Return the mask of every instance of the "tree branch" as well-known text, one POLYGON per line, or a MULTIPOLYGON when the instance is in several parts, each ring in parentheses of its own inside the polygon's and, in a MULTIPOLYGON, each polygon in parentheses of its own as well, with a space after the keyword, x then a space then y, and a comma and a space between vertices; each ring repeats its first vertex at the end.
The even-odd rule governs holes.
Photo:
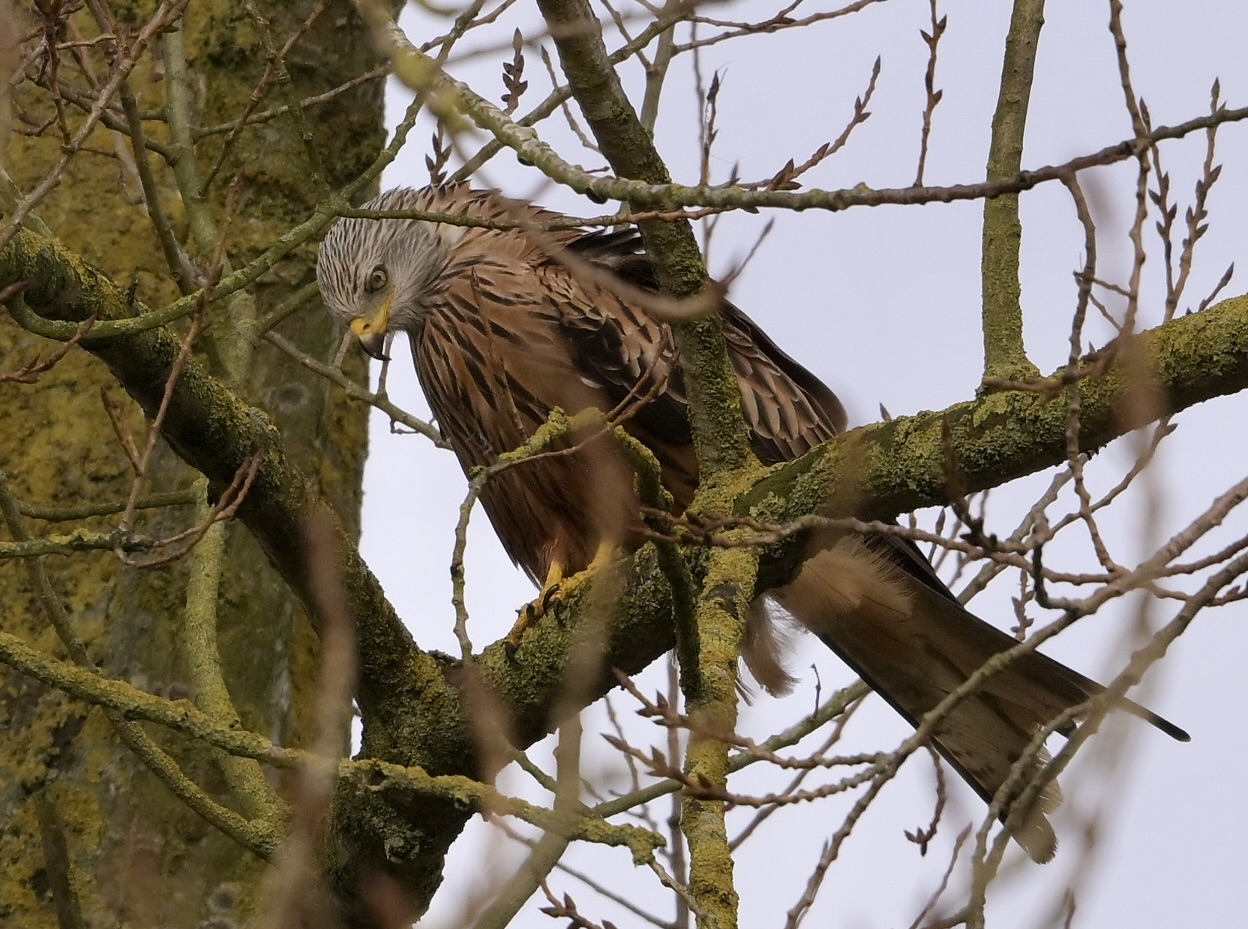
MULTIPOLYGON (((1039 372, 1027 359, 1023 337, 1019 259, 1022 233, 1017 192, 985 200, 982 245, 982 322, 985 358, 984 377, 1032 377, 1039 372)), ((1039 37, 1043 22, 1044 0, 1016 0, 1006 42, 998 100, 994 114, 986 180, 991 183, 1017 175, 1021 169, 1024 135, 1039 37)))
MULTIPOLYGON (((737 711, 737 663, 758 567, 758 550, 715 550, 708 559, 706 580, 699 592, 694 620, 698 639, 696 669, 681 667, 691 714, 697 722, 686 753, 685 772, 691 779, 727 788, 728 746, 721 736, 735 730, 737 711)), ((609 58, 599 25, 586 0, 537 0, 559 53, 563 72, 603 154, 619 176, 668 185, 672 177, 626 95, 609 58)), ((742 470, 756 465, 742 413, 739 389, 717 315, 672 325, 688 400, 688 412, 701 477, 694 506, 713 506, 726 501, 724 490, 742 470)), ((733 860, 728 843, 724 803, 686 795, 682 799, 682 825, 690 850, 690 890, 698 905, 699 925, 733 929, 737 923, 737 896, 731 879, 733 860)), ((688 221, 644 220, 637 225, 663 291, 677 298, 699 295, 709 285, 705 265, 688 221)))
POLYGON ((948 448, 958 464, 957 487, 966 493, 988 489, 1066 461, 1069 401, 1063 390, 1078 390, 1081 410, 1077 449, 1090 453, 1134 429, 1207 400, 1248 389, 1248 299, 1247 295, 1227 299, 1203 312, 1180 317, 1084 359, 1075 372, 1059 371, 1048 382, 1055 386, 1071 381, 1062 390, 1008 390, 947 408, 859 428, 820 446, 800 459, 779 465, 738 499, 736 512, 780 522, 813 512, 831 515, 887 516, 949 501, 950 490, 943 449, 948 448), (1130 402, 1142 389, 1151 392, 1149 405, 1130 402), (1117 350, 1108 366, 1103 352, 1117 350))

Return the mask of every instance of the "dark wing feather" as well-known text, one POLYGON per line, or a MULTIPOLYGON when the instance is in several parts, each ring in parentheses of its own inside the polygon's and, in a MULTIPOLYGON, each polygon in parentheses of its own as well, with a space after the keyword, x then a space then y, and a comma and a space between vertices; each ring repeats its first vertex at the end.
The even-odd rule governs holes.
MULTIPOLYGON (((724 335, 741 390, 743 413, 750 429, 755 453, 768 465, 797 457, 846 428, 846 414, 838 399, 820 380, 783 351, 740 309, 725 300, 721 313, 724 335)), ((649 432, 672 442, 691 441, 686 412, 687 399, 667 326, 599 289, 599 298, 566 322, 569 338, 578 344, 577 360, 585 374, 600 383, 616 404, 637 393, 640 365, 662 345, 667 391, 635 413, 635 421, 649 432)), ((657 291, 657 278, 635 231, 588 233, 568 245, 577 256, 611 272, 631 286, 651 292, 657 291)))
POLYGON ((833 393, 812 374, 778 347, 747 315, 726 301, 722 310, 723 330, 731 361, 738 376, 745 419, 750 428, 755 452, 764 463, 771 464, 796 458, 845 429, 847 418, 843 407, 833 393))
POLYGON ((669 328, 592 282, 575 280, 567 269, 553 262, 542 270, 543 278, 561 289, 560 324, 563 334, 575 348, 571 354, 582 378, 600 388, 612 408, 628 405, 630 422, 667 443, 689 443, 691 439, 683 387, 675 364, 676 354, 669 328))

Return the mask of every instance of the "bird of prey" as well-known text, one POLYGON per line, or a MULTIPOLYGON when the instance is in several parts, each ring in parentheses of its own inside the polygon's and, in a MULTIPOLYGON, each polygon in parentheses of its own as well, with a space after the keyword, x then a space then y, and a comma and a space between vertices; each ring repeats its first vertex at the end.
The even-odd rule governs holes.
MULTIPOLYGON (((583 231, 557 214, 486 191, 454 185, 389 191, 366 205, 368 209, 416 211, 456 218, 344 218, 333 226, 319 249, 318 278, 324 302, 373 357, 382 357, 387 333, 407 333, 422 386, 442 432, 466 471, 489 465, 530 438, 556 407, 570 413, 597 407, 653 452, 678 515, 692 502, 699 478, 677 354, 669 327, 646 311, 637 295, 656 290, 654 273, 635 232, 583 231)), ((767 595, 828 645, 913 726, 994 655, 1018 645, 1016 639, 965 611, 912 542, 893 535, 820 530, 809 540, 805 562, 788 585, 767 595)), ((589 568, 608 553, 638 547, 641 524, 632 472, 611 433, 601 430, 567 439, 561 451, 500 471, 486 483, 480 499, 507 553, 536 582, 550 586, 589 568)), ((1104 688, 1035 650, 1021 655, 953 708, 934 728, 930 742, 982 798, 990 802, 1039 729, 1104 688)), ((743 312, 725 300, 719 313, 754 452, 766 464, 793 459, 847 428, 845 411, 829 388, 777 347, 743 312)), ((769 611, 761 598, 750 610, 744 657, 753 674, 767 690, 783 692, 792 684, 777 655, 769 611)), ((1056 850, 1056 836, 1046 815, 1061 799, 1052 782, 1025 811, 1014 837, 1034 861, 1047 861, 1056 850)), ((1120 706, 1177 739, 1188 740, 1185 731, 1125 699, 1120 706)), ((1023 786, 1005 797, 1004 819, 1023 786)), ((1021 785, 1044 764, 1034 758, 1021 785)))

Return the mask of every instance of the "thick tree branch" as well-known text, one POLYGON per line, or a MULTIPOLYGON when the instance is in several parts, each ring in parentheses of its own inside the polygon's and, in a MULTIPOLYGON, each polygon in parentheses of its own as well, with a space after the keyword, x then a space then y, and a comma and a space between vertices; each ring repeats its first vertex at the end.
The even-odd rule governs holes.
MULTIPOLYGON (((958 465, 957 486, 964 493, 978 492, 1066 461, 1069 402, 1063 390, 1078 389, 1080 402, 1079 451, 1093 452, 1135 428, 1207 400, 1248 389, 1248 299, 1247 295, 1226 300, 1205 311, 1181 317, 1142 333, 1125 344, 1104 371, 1073 379, 1073 384, 1056 392, 1017 390, 996 393, 937 412, 926 412, 856 429, 794 461, 780 465, 738 499, 737 511, 780 522, 813 512, 834 515, 886 516, 948 501, 951 488, 945 465, 950 450, 958 465), (1140 394, 1147 394, 1149 403, 1139 403, 1140 394)), ((1083 364, 1085 373, 1101 365, 1099 354, 1083 364)), ((1063 371, 1050 380, 1057 386, 1063 371)))
MULTIPOLYGON (((251 490, 239 508, 239 516, 250 527, 282 575, 297 592, 305 590, 302 531, 304 517, 325 506, 302 473, 286 458, 280 435, 264 412, 243 403, 200 365, 188 363, 175 386, 163 426, 163 436, 182 458, 210 479, 213 494, 220 493, 255 454, 262 458, 251 490)), ((129 293, 66 251, 56 242, 23 230, 0 255, 0 278, 6 282, 29 281, 24 297, 27 306, 45 319, 81 321, 91 315, 106 322, 140 317, 146 308, 131 301, 129 293)), ((347 548, 345 581, 351 589, 353 612, 361 624, 362 651, 376 652, 361 687, 365 694, 373 684, 387 688, 413 673, 408 656, 414 652, 412 640, 353 548, 347 548)), ((108 365, 115 378, 150 416, 155 414, 180 347, 179 338, 163 328, 95 341, 89 350, 108 365)), ((16 319, 24 315, 16 301, 9 306, 16 319)), ((369 703, 385 704, 387 698, 380 694, 369 703)))

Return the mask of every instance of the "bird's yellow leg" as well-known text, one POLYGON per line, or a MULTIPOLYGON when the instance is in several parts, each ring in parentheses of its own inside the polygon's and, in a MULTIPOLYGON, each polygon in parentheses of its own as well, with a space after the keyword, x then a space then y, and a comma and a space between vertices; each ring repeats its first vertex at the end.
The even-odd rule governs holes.
POLYGON ((618 557, 619 549, 614 543, 604 541, 599 544, 591 561, 584 569, 570 576, 565 576, 563 564, 557 561, 551 563, 538 596, 520 609, 516 623, 506 637, 507 644, 513 650, 517 649, 525 631, 549 612, 556 603, 569 600, 582 585, 590 582, 598 571, 618 557))

